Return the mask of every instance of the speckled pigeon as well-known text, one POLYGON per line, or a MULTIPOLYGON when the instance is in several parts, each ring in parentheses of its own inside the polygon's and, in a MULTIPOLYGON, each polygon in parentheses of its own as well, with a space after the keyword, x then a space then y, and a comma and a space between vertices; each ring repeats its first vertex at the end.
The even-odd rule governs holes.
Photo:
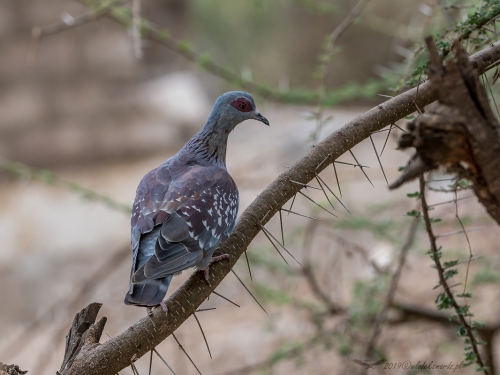
POLYGON ((167 312, 166 306, 163 300, 173 276, 191 267, 203 270, 207 281, 209 276, 208 271, 211 263, 230 257, 226 254, 216 257, 211 257, 214 251, 231 233, 235 225, 239 202, 238 190, 235 183, 227 171, 225 162, 227 141, 230 132, 240 123, 248 119, 254 119, 269 125, 269 121, 256 110, 254 101, 250 94, 243 92, 228 92, 218 98, 204 127, 188 141, 180 151, 165 162, 145 175, 138 186, 132 212, 131 223, 131 242, 133 253, 130 287, 124 299, 125 304, 143 306, 147 307, 150 316, 152 307, 160 305, 167 312))

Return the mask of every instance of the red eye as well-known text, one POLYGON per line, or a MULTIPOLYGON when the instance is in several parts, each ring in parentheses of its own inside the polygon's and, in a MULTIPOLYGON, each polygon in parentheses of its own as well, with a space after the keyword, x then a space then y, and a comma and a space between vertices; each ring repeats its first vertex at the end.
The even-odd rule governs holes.
POLYGON ((253 107, 250 101, 245 98, 239 98, 231 103, 231 106, 242 112, 249 112, 253 111, 253 107))

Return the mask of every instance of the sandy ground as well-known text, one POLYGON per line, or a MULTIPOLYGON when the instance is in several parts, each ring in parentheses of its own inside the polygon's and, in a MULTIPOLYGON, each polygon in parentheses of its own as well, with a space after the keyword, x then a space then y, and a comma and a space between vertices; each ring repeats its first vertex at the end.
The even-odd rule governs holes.
MULTIPOLYGON (((111 336, 118 334, 146 314, 144 309, 125 306, 122 301, 128 286, 130 254, 114 265, 95 289, 76 302, 77 309, 68 312, 68 304, 98 267, 116 252, 129 246, 129 216, 94 202, 84 201, 73 193, 39 183, 27 181, 3 182, 0 198, 0 302, 0 361, 17 364, 35 374, 52 374, 59 368, 63 354, 64 337, 76 310, 93 301, 104 303, 100 315, 108 317, 105 332, 111 336)), ((305 313, 289 305, 267 302, 268 316, 256 305, 234 277, 230 274, 216 290, 241 305, 240 309, 215 296, 201 306, 218 309, 198 314, 211 348, 213 359, 209 358, 199 328, 191 317, 175 333, 205 375, 219 374, 264 360, 284 343, 297 342, 315 334, 315 330, 305 313)), ((228 153, 228 168, 240 189, 242 211, 277 175, 307 152, 312 145, 306 141, 314 125, 297 108, 263 105, 259 109, 271 122, 269 129, 258 122, 247 122, 239 126, 230 137, 228 153)), ((416 183, 390 193, 370 143, 366 141, 352 149, 360 163, 371 167, 366 170, 374 186, 370 185, 358 168, 337 164, 344 204, 352 211, 351 215, 337 207, 340 222, 354 218, 375 218, 380 221, 390 220, 400 227, 400 239, 404 237, 411 220, 403 215, 416 206, 405 195, 416 190, 416 183)), ((431 324, 413 323, 387 328, 380 341, 392 361, 432 360, 446 362, 461 360, 462 345, 448 331, 431 324)), ((57 170, 58 175, 128 204, 132 202, 137 184, 143 175, 175 152, 176 148, 171 147, 156 156, 126 162, 57 170)), ((318 237, 310 249, 319 274, 326 273, 332 277, 324 285, 327 292, 338 301, 347 304, 353 299, 353 286, 356 281, 376 278, 372 268, 357 255, 347 254, 334 246, 331 239, 318 237), (336 257, 332 267, 324 270, 326 255, 336 257)), ((396 298, 434 308, 436 276, 425 254, 427 243, 421 232, 418 243, 410 253, 396 298)), ((282 361, 272 368, 272 374, 340 374, 354 371, 339 354, 338 348, 318 348, 305 352, 299 361, 282 361)), ((475 255, 485 254, 493 271, 498 273, 499 263, 496 246, 499 230, 472 197, 459 203, 461 215, 466 216, 468 227, 485 226, 484 230, 471 233, 470 238, 475 255)), ((396 257, 397 249, 389 242, 363 230, 337 228, 334 220, 332 228, 367 249, 373 260, 384 266, 396 257)), ((480 321, 495 322, 500 311, 500 290, 497 284, 484 284, 475 296, 472 309, 480 321)), ((173 338, 169 338, 157 348, 178 374, 196 374, 195 370, 175 344, 173 338)), ((301 258, 302 232, 308 220, 291 215, 285 217, 285 234, 291 251, 301 258)), ((395 150, 395 140, 392 136, 381 158, 389 181, 396 179, 398 166, 405 164, 408 155, 395 150)), ((269 283, 316 302, 309 289, 297 281, 277 281, 265 270, 255 269, 255 277, 262 283, 269 283)), ((362 108, 332 110, 333 121, 321 132, 325 136, 362 112, 362 108)), ((441 244, 462 259, 467 259, 468 249, 463 236, 444 237, 441 244)), ((444 232, 457 230, 453 207, 445 205, 435 209, 445 221, 435 229, 444 232)), ((304 199, 298 198, 293 210, 328 219, 328 214, 316 209, 304 199)), ((265 237, 259 235, 248 249, 256 251, 269 246, 265 237)), ((335 176, 331 166, 321 175, 336 192, 335 176)), ((449 195, 434 193, 429 196, 431 204, 453 198, 449 195)), ((169 371, 155 358, 152 374, 165 374, 169 371)), ((144 357, 136 363, 141 374, 147 373, 149 358, 144 357)), ((240 260, 236 270, 250 283, 244 261, 240 260)), ((176 289, 191 272, 186 272, 173 281, 170 292, 176 289)), ((385 132, 373 136, 379 150, 385 141, 385 132)), ((267 227, 275 234, 279 233, 278 221, 274 218, 267 227)), ((324 202, 321 192, 307 191, 310 195, 324 202)), ((352 162, 351 155, 345 154, 338 160, 352 162)), ((475 372, 471 367, 457 373, 464 374, 475 372)), ((480 268, 472 265, 470 278, 480 268)), ((292 269, 297 270, 298 266, 290 262, 292 269)))

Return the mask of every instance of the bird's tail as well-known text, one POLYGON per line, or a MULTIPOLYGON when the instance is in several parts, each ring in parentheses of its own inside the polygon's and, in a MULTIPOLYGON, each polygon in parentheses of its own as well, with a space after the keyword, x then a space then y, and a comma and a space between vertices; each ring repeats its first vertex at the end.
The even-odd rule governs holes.
POLYGON ((165 277, 157 279, 144 279, 134 284, 133 286, 125 296, 124 303, 128 305, 134 305, 150 307, 159 305, 164 298, 166 294, 173 276, 172 274, 165 277))

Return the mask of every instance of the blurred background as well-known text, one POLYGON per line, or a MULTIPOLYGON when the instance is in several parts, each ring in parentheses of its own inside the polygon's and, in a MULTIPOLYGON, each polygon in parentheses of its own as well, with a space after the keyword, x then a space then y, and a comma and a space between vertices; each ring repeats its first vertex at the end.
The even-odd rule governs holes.
MULTIPOLYGON (((479 1, 465 3, 434 0, 372 0, 334 45, 326 76, 320 73, 331 34, 357 3, 352 1, 294 0, 267 1, 201 0, 141 0, 140 15, 162 32, 168 46, 137 37, 137 29, 109 18, 109 9, 97 1, 45 0, 2 0, 0 10, 0 360, 37 374, 54 374, 63 360, 65 336, 75 313, 92 301, 104 303, 100 314, 108 318, 105 334, 115 336, 144 316, 146 310, 123 305, 130 269, 129 211, 141 176, 174 154, 203 125, 217 96, 226 91, 241 89, 241 81, 256 83, 254 95, 260 112, 270 120, 270 129, 257 122, 244 122, 230 135, 227 167, 240 189, 240 212, 289 165, 305 155, 314 144, 350 120, 403 88, 419 58, 414 54, 424 37, 464 19, 479 1), (230 78, 211 72, 211 61, 236 74, 230 78), (317 97, 324 99, 325 106, 313 105, 317 97), (197 58, 185 58, 194 50, 197 58)), ((427 253, 428 240, 421 226, 413 233, 411 212, 419 203, 406 195, 417 190, 416 183, 390 193, 371 142, 365 141, 352 150, 372 183, 353 165, 337 163, 320 175, 350 212, 330 195, 338 219, 299 196, 293 204, 294 211, 323 219, 317 223, 295 215, 283 215, 285 246, 316 275, 313 279, 287 254, 288 267, 261 233, 248 249, 253 281, 243 258, 235 269, 269 313, 266 315, 231 274, 216 290, 242 307, 237 307, 214 295, 201 307, 217 309, 198 313, 214 359, 210 359, 196 320, 189 318, 175 333, 203 374, 347 374, 363 370, 354 360, 459 364, 463 361, 463 340, 457 338, 444 312, 438 311, 434 302, 439 291, 433 289, 438 279, 427 253), (404 241, 414 238, 385 324, 370 357, 364 355, 377 316, 385 300, 404 241), (331 311, 331 302, 346 308, 341 312, 331 311)), ((474 294, 469 301, 476 320, 487 324, 489 334, 485 354, 495 362, 500 351, 496 329, 500 324, 500 258, 497 247, 499 229, 466 187, 459 194, 458 212, 467 230, 475 262, 459 266, 455 282, 474 294)), ((387 179, 392 182, 411 154, 395 150, 400 128, 372 135, 387 179)), ((171 336, 157 348, 177 374, 197 374, 171 336)), ((463 233, 440 238, 445 258, 468 260, 469 248, 463 233)), ((434 228, 439 234, 460 231, 455 204, 442 204, 432 213, 443 220, 434 228)), ((431 204, 452 200, 449 177, 435 172, 428 199, 431 204)), ((321 190, 307 189, 308 194, 326 207, 330 205, 321 190)), ((169 371, 155 356, 151 373, 165 375, 169 371)), ((278 217, 266 226, 277 238, 281 237, 278 217)), ((135 364, 141 374, 149 370, 147 355, 135 364)), ((190 270, 175 278, 169 294, 189 276, 190 270)), ((438 373, 396 369, 393 374, 438 373)), ((345 163, 356 162, 348 152, 338 160, 345 163)), ((132 1, 121 1, 117 6, 132 9, 132 1)), ((474 365, 456 372, 475 373, 474 365)), ((404 129, 406 120, 395 124, 404 129)), ((370 372, 382 372, 380 365, 370 372)))

